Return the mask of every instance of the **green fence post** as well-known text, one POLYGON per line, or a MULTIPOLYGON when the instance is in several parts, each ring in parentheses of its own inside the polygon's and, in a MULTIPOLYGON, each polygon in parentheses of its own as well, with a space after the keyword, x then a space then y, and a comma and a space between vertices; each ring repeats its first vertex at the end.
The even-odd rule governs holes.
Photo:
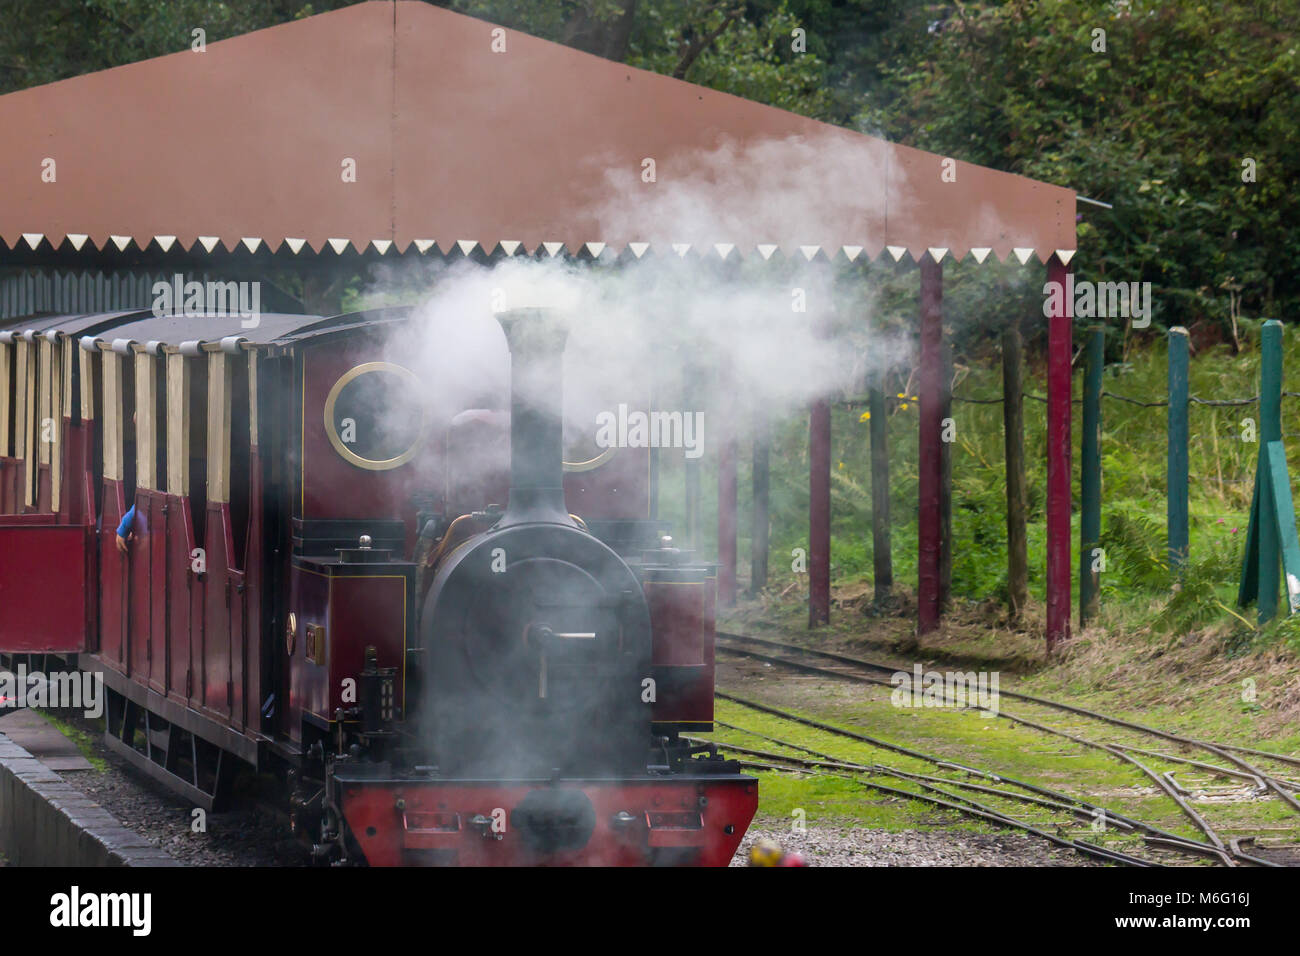
POLYGON ((1188 512, 1188 388, 1189 342, 1187 330, 1181 326, 1169 329, 1168 348, 1167 515, 1168 549, 1170 568, 1181 574, 1187 560, 1189 543, 1188 512))
POLYGON ((1099 545, 1101 526, 1101 464, 1100 449, 1102 377, 1104 358, 1104 328, 1098 324, 1089 328, 1087 346, 1087 363, 1084 381, 1080 488, 1081 492, 1080 549, 1080 592, 1079 615, 1081 627, 1097 612, 1100 576, 1099 545))
POLYGON ((1275 489, 1268 452, 1273 441, 1281 448, 1282 327, 1276 319, 1264 323, 1261 339, 1260 405, 1259 416, 1259 450, 1238 600, 1238 605, 1244 607, 1254 600, 1257 604, 1258 622, 1261 626, 1274 617, 1277 609, 1281 541, 1278 523, 1278 498, 1284 494, 1289 500, 1291 489, 1275 489))
POLYGON ((1280 542, 1273 504, 1273 490, 1267 453, 1268 443, 1281 440, 1282 326, 1278 320, 1268 320, 1264 325, 1262 333, 1261 360, 1259 455, 1257 482, 1259 505, 1258 539, 1259 543, 1258 620, 1260 625, 1274 618, 1277 610, 1280 569, 1280 542))
POLYGON ((1273 491, 1275 521, 1277 526, 1288 602, 1288 613, 1294 614, 1300 611, 1300 536, 1297 532, 1297 526, 1284 447, 1282 441, 1268 442, 1265 447, 1269 465, 1271 487, 1273 491))

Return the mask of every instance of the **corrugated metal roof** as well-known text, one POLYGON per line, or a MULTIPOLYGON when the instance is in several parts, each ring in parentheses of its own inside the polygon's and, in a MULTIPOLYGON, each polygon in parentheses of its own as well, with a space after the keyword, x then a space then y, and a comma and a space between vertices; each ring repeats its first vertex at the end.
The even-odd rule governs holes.
POLYGON ((0 147, 0 236, 9 246, 138 249, 314 251, 326 253, 408 251, 602 254, 747 254, 904 256, 1039 257, 1075 249, 1075 197, 1073 191, 915 150, 586 54, 419 2, 370 2, 182 52, 0 97, 0 128, 23 131, 0 147), (653 159, 654 182, 643 174, 653 159))
MULTIPOLYGON (((155 298, 154 288, 160 281, 173 289, 176 282, 198 281, 206 284, 212 281, 225 283, 238 280, 190 270, 147 273, 133 270, 102 272, 73 272, 45 269, 36 269, 0 276, 0 320, 13 316, 28 316, 40 313, 70 314, 74 313, 99 314, 110 311, 152 309, 155 298)), ((258 291, 259 305, 269 312, 287 312, 302 311, 299 302, 270 283, 261 280, 258 291)))

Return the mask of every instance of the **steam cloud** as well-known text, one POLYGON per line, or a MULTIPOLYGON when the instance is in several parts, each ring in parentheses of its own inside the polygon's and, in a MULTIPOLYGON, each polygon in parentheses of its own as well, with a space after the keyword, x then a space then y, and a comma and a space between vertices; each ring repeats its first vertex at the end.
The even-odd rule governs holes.
MULTIPOLYGON (((443 429, 465 409, 508 410, 509 356, 495 312, 537 306, 560 309, 570 328, 564 382, 566 442, 595 435, 597 415, 625 405, 634 410, 662 410, 705 413, 706 457, 716 450, 707 444, 730 432, 744 438, 759 405, 773 418, 797 413, 813 399, 861 392, 869 373, 905 361, 913 346, 901 336, 873 330, 876 296, 860 265, 803 260, 796 243, 843 241, 846 220, 870 224, 885 204, 885 152, 835 132, 820 140, 787 139, 743 147, 727 142, 712 152, 688 155, 659 170, 659 182, 646 186, 636 172, 601 159, 592 173, 592 216, 601 224, 598 235, 657 243, 645 258, 590 262, 517 257, 490 264, 419 262, 382 267, 367 291, 390 297, 399 289, 420 299, 410 331, 391 350, 390 360, 413 369, 425 384, 434 427, 443 429), (721 242, 766 234, 791 255, 765 261, 752 252, 721 259, 709 244, 705 258, 672 254, 670 242, 721 242)), ((894 197, 891 215, 907 209, 894 197)))
MULTIPOLYGON (((385 265, 374 274, 372 290, 378 297, 419 299, 412 320, 389 347, 387 358, 416 372, 437 435, 480 421, 500 429, 509 406, 510 357, 496 312, 543 306, 561 311, 569 330, 563 383, 566 442, 595 436, 599 414, 627 408, 704 414, 704 457, 715 455, 720 437, 746 437, 759 407, 772 419, 802 413, 810 401, 861 391, 868 373, 903 362, 912 349, 906 338, 878 331, 876 294, 861 265, 804 260, 796 245, 854 241, 842 229, 846 214, 866 224, 883 204, 884 162, 834 136, 824 143, 789 139, 746 148, 730 144, 659 168, 660 181, 647 191, 637 176, 603 158, 591 176, 594 216, 601 226, 594 237, 652 242, 656 251, 639 260, 576 262, 559 259, 509 258, 492 263, 423 261, 385 265), (718 257, 711 244, 766 234, 787 253, 767 261, 753 254, 718 257), (672 242, 707 243, 708 256, 680 258, 670 251, 672 242), (846 209, 835 183, 850 186, 853 206, 846 209)), ((471 457, 456 459, 457 482, 487 481, 508 466, 508 449, 482 449, 470 442, 471 457)), ((458 703, 487 724, 501 719, 499 703, 480 689, 462 688, 458 703)), ((500 758, 506 766, 528 767, 547 742, 517 738, 500 758)))

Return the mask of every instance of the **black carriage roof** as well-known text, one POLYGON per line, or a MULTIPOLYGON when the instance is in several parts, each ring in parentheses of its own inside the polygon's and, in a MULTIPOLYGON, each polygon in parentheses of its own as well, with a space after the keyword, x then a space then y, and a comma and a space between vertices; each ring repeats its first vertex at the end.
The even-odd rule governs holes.
POLYGON ((50 313, 16 317, 0 320, 0 341, 8 342, 17 337, 34 338, 48 333, 66 336, 78 336, 95 333, 101 329, 111 328, 125 317, 137 314, 131 310, 105 313, 62 314, 50 313))
POLYGON ((264 313, 258 316, 256 327, 244 327, 250 318, 237 314, 157 316, 149 310, 74 314, 39 314, 0 320, 0 342, 10 342, 15 338, 61 337, 79 339, 89 346, 96 342, 111 346, 131 344, 180 347, 187 344, 243 340, 248 346, 298 343, 323 336, 349 332, 378 324, 385 324, 406 317, 408 309, 382 309, 334 316, 279 313, 264 313))

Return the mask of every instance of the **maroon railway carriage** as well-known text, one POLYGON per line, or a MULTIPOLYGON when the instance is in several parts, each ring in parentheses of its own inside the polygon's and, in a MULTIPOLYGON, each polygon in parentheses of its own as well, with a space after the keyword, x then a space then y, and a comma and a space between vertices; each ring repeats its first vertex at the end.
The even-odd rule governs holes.
MULTIPOLYGON (((662 543, 654 508, 655 461, 647 449, 585 450, 582 435, 561 437, 559 353, 526 335, 498 336, 501 368, 541 367, 549 384, 530 397, 498 386, 450 389, 426 364, 428 332, 408 309, 339 316, 263 315, 253 329, 239 316, 157 317, 148 312, 28 317, 0 329, 0 651, 102 672, 108 699, 106 739, 119 754, 208 809, 224 797, 237 763, 286 772, 297 826, 313 840, 320 860, 379 863, 727 863, 757 807, 756 783, 709 748, 689 747, 678 735, 713 727, 713 570, 662 543), (134 504, 136 536, 122 555, 114 531, 134 504)), ((648 393, 647 369, 632 367, 622 381, 648 393)), ((553 320, 535 314, 520 328, 540 328, 553 320)))

